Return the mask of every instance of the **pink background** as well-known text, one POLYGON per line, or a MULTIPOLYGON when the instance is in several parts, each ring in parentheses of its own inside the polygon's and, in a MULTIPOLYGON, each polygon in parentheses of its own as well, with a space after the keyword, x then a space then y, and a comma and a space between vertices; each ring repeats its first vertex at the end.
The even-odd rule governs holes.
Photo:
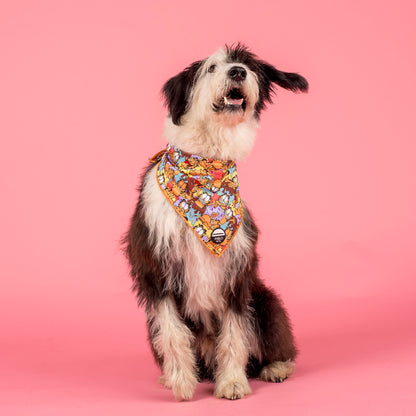
POLYGON ((215 1, 156 1, 143 5, 138 1, 2 1, 0 8, 0 196, 1 326, 0 349, 0 414, 5 415, 47 415, 242 414, 272 410, 279 414, 308 415, 415 415, 416 284, 415 59, 415 7, 413 1, 215 1), (157 384, 158 373, 146 342, 144 312, 137 309, 118 239, 127 227, 136 202, 138 177, 148 158, 165 145, 161 137, 164 114, 159 93, 162 83, 194 60, 206 57, 222 45, 239 40, 245 42, 254 52, 283 70, 299 72, 310 81, 310 93, 302 96, 279 90, 275 103, 264 113, 254 152, 238 166, 242 193, 262 231, 259 249, 264 280, 280 292, 290 312, 301 352, 296 374, 281 386, 252 381, 253 394, 237 403, 212 398, 213 385, 200 384, 191 403, 175 403, 170 392, 157 384), (259 176, 271 179, 259 186, 259 176))

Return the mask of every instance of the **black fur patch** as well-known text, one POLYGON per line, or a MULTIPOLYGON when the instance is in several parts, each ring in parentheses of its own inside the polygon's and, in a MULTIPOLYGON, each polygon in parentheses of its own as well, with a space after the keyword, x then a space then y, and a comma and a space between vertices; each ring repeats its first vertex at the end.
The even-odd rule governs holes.
POLYGON ((190 94, 196 78, 197 73, 204 61, 197 61, 193 63, 183 71, 168 80, 163 87, 162 91, 165 97, 165 101, 174 124, 180 125, 180 120, 182 116, 186 111, 190 94))

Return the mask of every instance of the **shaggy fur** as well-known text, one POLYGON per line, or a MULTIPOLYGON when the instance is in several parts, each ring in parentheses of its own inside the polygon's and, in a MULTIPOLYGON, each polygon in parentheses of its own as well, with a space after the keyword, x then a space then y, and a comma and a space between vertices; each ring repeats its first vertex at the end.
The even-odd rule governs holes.
MULTIPOLYGON (((161 383, 172 390, 178 400, 190 400, 198 381, 206 379, 215 382, 215 396, 231 399, 238 399, 251 392, 248 382, 249 377, 258 377, 266 381, 281 382, 292 373, 297 352, 287 314, 276 294, 265 286, 258 276, 258 260, 256 252, 258 230, 246 205, 242 225, 230 245, 221 257, 215 257, 202 243, 172 207, 158 187, 156 179, 156 165, 149 165, 143 175, 139 191, 139 199, 128 231, 123 240, 138 301, 146 307, 149 339, 155 360, 162 369, 161 383)), ((194 63, 166 83, 163 90, 169 112, 166 120, 165 135, 169 143, 184 151, 204 157, 234 160, 244 158, 252 148, 260 114, 272 97, 275 85, 294 91, 307 91, 307 81, 299 74, 282 72, 257 57, 240 44, 222 49, 206 59, 194 63)))

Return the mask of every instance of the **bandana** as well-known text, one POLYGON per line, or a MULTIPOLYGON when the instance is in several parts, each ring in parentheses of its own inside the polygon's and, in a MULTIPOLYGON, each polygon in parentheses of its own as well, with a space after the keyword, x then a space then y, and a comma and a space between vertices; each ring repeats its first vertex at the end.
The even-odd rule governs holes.
POLYGON ((151 163, 158 163, 157 172, 157 180, 161 190, 176 211, 186 222, 209 250, 215 255, 219 257, 229 245, 241 225, 244 212, 239 193, 239 186, 237 176, 236 165, 234 161, 209 159, 186 153, 173 146, 168 145, 166 150, 159 152, 151 159, 151 163))

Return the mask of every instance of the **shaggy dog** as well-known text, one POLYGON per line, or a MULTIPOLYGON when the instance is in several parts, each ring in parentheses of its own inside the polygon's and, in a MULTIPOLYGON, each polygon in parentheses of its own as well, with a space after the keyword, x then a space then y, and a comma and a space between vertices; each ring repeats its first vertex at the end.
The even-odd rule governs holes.
POLYGON ((270 382, 281 382, 294 372, 294 362, 297 352, 288 316, 278 297, 259 279, 256 249, 258 230, 248 209, 239 198, 238 185, 234 161, 245 158, 252 149, 261 112, 272 97, 276 85, 292 91, 307 91, 307 81, 299 74, 283 72, 258 58, 241 44, 219 50, 204 60, 195 62, 165 83, 163 90, 169 112, 165 126, 165 136, 169 144, 167 150, 155 156, 142 177, 139 199, 128 231, 123 240, 139 304, 145 304, 150 345, 155 359, 163 373, 160 382, 172 390, 176 400, 190 400, 199 380, 215 381, 215 397, 238 400, 251 392, 247 378, 257 378, 270 382), (211 200, 218 204, 210 207, 212 215, 206 215, 211 200), (179 167, 186 163, 193 168, 187 170, 179 167), (191 227, 198 220, 199 226, 191 227))

